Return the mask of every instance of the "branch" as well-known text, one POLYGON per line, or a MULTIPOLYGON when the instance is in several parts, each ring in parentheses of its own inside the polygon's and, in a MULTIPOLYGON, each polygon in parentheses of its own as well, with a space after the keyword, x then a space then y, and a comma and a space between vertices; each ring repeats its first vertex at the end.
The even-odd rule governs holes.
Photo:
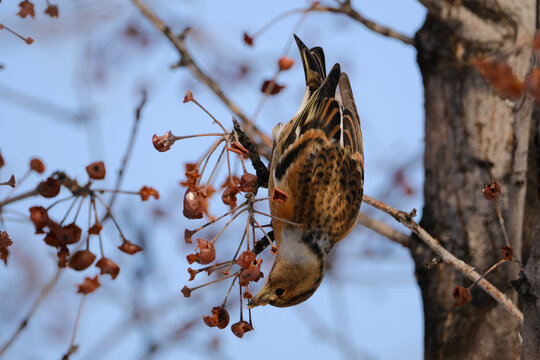
POLYGON ((409 236, 403 233, 392 228, 385 223, 377 220, 361 212, 357 216, 357 223, 364 226, 385 237, 403 246, 408 248, 410 245, 410 240, 409 236))
POLYGON ((18 327, 9 339, 5 343, 0 350, 0 358, 19 335, 26 327, 31 317, 51 291, 58 281, 62 272, 63 268, 58 268, 54 276, 44 287, 32 305, 30 309, 27 314, 20 323, 18 327))
POLYGON ((389 206, 373 198, 363 195, 363 202, 383 211, 390 215, 409 229, 415 234, 439 256, 446 263, 450 265, 474 282, 478 281, 478 285, 482 288, 507 310, 519 320, 523 323, 523 314, 509 298, 501 292, 492 284, 484 278, 470 266, 463 261, 457 258, 442 246, 437 239, 433 238, 427 231, 420 226, 412 219, 417 214, 415 209, 409 213, 403 212, 389 206))
POLYGON ((230 110, 245 124, 246 130, 250 136, 256 135, 261 141, 263 145, 258 152, 269 158, 273 142, 272 139, 254 125, 252 121, 245 115, 241 111, 236 104, 231 101, 223 91, 217 82, 215 81, 203 71, 193 59, 185 43, 185 38, 189 29, 184 30, 182 34, 178 36, 172 33, 171 29, 149 8, 144 4, 142 0, 131 0, 134 4, 146 18, 150 20, 156 28, 164 34, 182 57, 177 66, 186 66, 193 74, 197 78, 209 87, 230 110))
POLYGON ((415 45, 415 40, 408 36, 398 32, 388 27, 382 26, 371 20, 366 18, 361 14, 351 7, 350 1, 346 1, 342 3, 341 2, 339 7, 319 6, 319 5, 310 7, 309 11, 327 12, 346 15, 350 18, 359 22, 369 29, 384 36, 396 39, 407 45, 415 45))

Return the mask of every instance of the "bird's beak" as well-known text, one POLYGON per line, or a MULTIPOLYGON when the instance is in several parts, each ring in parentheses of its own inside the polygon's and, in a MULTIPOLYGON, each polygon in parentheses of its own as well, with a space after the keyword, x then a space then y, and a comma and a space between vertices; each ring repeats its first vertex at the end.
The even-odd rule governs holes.
POLYGON ((266 286, 261 289, 257 295, 248 302, 248 308, 251 309, 257 306, 263 306, 268 304, 269 302, 269 293, 267 290, 266 286))

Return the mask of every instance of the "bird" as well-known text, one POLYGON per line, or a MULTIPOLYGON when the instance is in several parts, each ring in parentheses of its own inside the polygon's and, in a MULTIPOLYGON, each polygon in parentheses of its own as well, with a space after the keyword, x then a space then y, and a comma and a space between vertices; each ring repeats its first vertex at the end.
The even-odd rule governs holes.
POLYGON ((364 180, 364 158, 361 125, 347 73, 341 71, 339 63, 335 64, 327 75, 324 52, 321 47, 309 48, 294 34, 304 69, 306 87, 303 100, 297 112, 288 123, 275 125, 273 132, 274 143, 269 164, 268 192, 270 197, 270 210, 277 251, 264 287, 247 303, 249 308, 268 304, 278 307, 286 307, 298 304, 310 298, 319 286, 324 276, 328 252, 354 228, 362 200, 364 180), (284 194, 286 198, 273 196, 277 192, 284 194))

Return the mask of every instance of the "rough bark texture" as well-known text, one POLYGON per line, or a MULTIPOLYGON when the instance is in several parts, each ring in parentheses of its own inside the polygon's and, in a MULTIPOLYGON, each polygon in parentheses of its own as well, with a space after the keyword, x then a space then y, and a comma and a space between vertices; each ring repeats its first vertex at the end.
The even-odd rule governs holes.
MULTIPOLYGON (((530 247, 532 228, 527 220, 529 215, 538 214, 538 202, 529 189, 538 187, 538 171, 531 172, 529 153, 531 148, 530 134, 533 103, 528 99, 517 104, 501 99, 470 64, 471 59, 494 54, 533 34, 536 28, 537 0, 462 0, 458 1, 422 1, 434 4, 417 36, 418 62, 422 73, 425 91, 425 182, 424 189, 425 203, 421 225, 457 256, 482 272, 501 259, 500 249, 504 244, 504 238, 492 203, 484 199, 481 189, 493 179, 501 185, 503 196, 500 202, 504 218, 507 222, 511 244, 519 258, 527 258, 530 247)), ((418 241, 410 248, 416 264, 417 278, 422 291, 425 319, 425 359, 510 359, 519 357, 521 350, 519 322, 479 288, 472 288, 472 302, 460 307, 455 307, 452 292, 456 285, 469 286, 469 282, 448 265, 442 264, 428 269, 425 265, 433 258, 433 253, 418 241)), ((517 301, 517 293, 507 284, 519 274, 519 266, 512 263, 505 263, 487 277, 496 285, 517 301)), ((524 48, 506 60, 522 80, 530 66, 531 48, 524 48)))
MULTIPOLYGON (((533 235, 528 238, 532 240, 532 245, 523 274, 522 280, 526 280, 526 282, 520 282, 518 287, 523 304, 524 320, 522 333, 523 339, 522 355, 521 359, 526 360, 535 360, 540 359, 540 214, 537 207, 536 212, 532 211, 526 215, 525 229, 530 229, 536 227, 533 235)), ((540 177, 540 109, 536 108, 534 112, 533 125, 531 128, 531 145, 529 149, 529 177, 528 181, 531 185, 527 194, 528 204, 538 204, 540 197, 540 184, 537 182, 540 177)))

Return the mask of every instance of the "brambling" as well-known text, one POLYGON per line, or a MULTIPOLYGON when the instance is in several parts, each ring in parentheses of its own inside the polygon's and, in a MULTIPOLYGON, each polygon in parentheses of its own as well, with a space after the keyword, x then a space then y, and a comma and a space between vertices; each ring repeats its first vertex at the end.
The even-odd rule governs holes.
POLYGON ((273 131, 274 143, 270 165, 269 193, 271 214, 275 217, 272 222, 277 249, 275 260, 265 285, 249 303, 249 307, 269 304, 280 307, 292 306, 305 301, 316 291, 324 276, 327 255, 334 245, 342 239, 353 229, 362 200, 364 168, 363 146, 360 123, 347 74, 340 71, 340 65, 336 63, 326 77, 324 52, 321 47, 307 48, 295 34, 295 39, 299 49, 305 74, 306 89, 303 101, 298 111, 286 125, 278 124, 273 131), (288 198, 272 200, 272 194, 278 190, 286 194, 288 198), (285 219, 289 222, 279 221, 275 218, 285 219), (290 222, 302 225, 296 226, 290 222))

